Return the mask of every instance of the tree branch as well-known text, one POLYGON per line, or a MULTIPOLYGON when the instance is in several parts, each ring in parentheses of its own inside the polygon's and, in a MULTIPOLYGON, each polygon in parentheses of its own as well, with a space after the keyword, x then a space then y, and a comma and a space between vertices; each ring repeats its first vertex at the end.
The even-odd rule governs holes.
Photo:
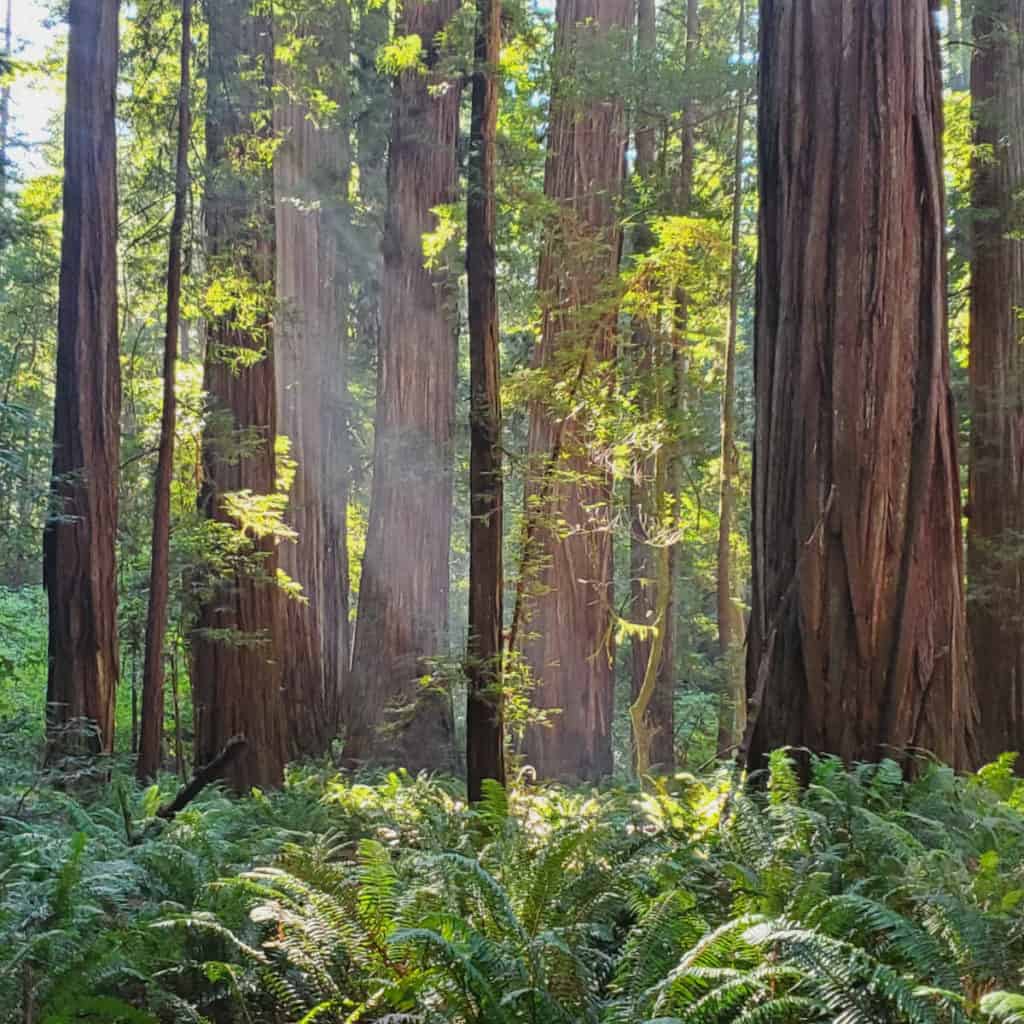
POLYGON ((206 786, 220 778, 228 764, 238 756, 247 743, 246 737, 237 734, 229 739, 220 753, 207 764, 196 771, 189 783, 185 785, 171 801, 163 805, 156 813, 156 817, 167 821, 171 820, 193 800, 206 786))

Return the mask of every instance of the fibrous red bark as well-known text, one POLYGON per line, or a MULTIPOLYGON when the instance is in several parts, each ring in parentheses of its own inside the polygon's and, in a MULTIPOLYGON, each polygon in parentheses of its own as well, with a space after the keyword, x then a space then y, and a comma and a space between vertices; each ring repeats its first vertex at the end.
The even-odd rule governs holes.
MULTIPOLYGON (((570 413, 539 399, 531 402, 528 448, 534 478, 529 481, 520 598, 524 609, 516 614, 523 658, 538 683, 532 700, 539 709, 560 709, 549 725, 529 728, 523 752, 541 777, 593 780, 612 770, 611 729, 613 698, 611 615, 612 544, 609 526, 610 481, 606 468, 594 463, 587 426, 570 413)), ((578 381, 614 355, 615 311, 603 292, 617 272, 621 235, 615 210, 621 191, 627 133, 623 103, 611 95, 573 99, 556 86, 559 81, 570 81, 574 55, 582 44, 606 44, 615 31, 626 41, 633 7, 623 0, 558 0, 555 46, 556 88, 552 101, 544 194, 558 207, 545 239, 537 278, 542 304, 542 330, 534 365, 578 381)))
POLYGON ((113 750, 114 700, 119 671, 115 553, 117 533, 121 395, 118 326, 115 98, 118 54, 118 0, 70 0, 64 147, 63 233, 60 281, 51 512, 44 535, 44 580, 49 602, 49 660, 47 716, 52 754, 69 749, 113 750), (86 742, 65 727, 75 722, 90 723, 86 742))
POLYGON ((454 762, 451 697, 441 688, 420 685, 432 670, 427 658, 444 653, 448 611, 455 381, 455 297, 446 266, 425 267, 423 238, 438 227, 434 209, 456 200, 459 89, 441 70, 438 36, 458 7, 453 0, 404 3, 397 34, 420 36, 426 69, 403 71, 395 82, 388 168, 388 217, 385 231, 373 482, 360 589, 351 686, 346 697, 346 756, 355 761, 394 762, 412 770, 452 768, 454 762))
MULTIPOLYGON (((268 142, 271 129, 271 81, 273 42, 270 20, 251 0, 220 0, 209 8, 209 63, 206 131, 208 164, 206 202, 207 252, 212 275, 266 307, 253 314, 234 304, 209 319, 204 381, 210 405, 203 436, 203 480, 199 509, 211 521, 239 527, 225 504, 225 495, 246 491, 257 497, 274 494, 277 486, 275 448, 277 428, 273 339, 271 327, 274 244, 272 174, 260 144, 268 142)), ((210 763, 234 735, 245 736, 246 748, 227 767, 227 781, 237 790, 281 785, 286 754, 285 710, 281 687, 281 595, 276 581, 277 553, 273 536, 250 536, 246 554, 225 577, 216 578, 201 605, 193 637, 193 690, 196 726, 195 762, 210 763)))
POLYGON ((283 602, 288 654, 283 663, 283 682, 289 719, 289 747, 294 756, 323 754, 337 730, 341 689, 348 666, 347 464, 344 424, 347 278, 340 251, 340 235, 347 198, 350 160, 345 125, 349 31, 347 6, 331 4, 282 15, 282 28, 302 40, 300 67, 278 66, 282 97, 275 111, 275 126, 280 142, 275 161, 275 198, 278 298, 276 364, 280 432, 289 438, 296 469, 289 497, 288 522, 298 536, 280 549, 280 568, 302 587, 302 599, 283 602), (314 112, 305 98, 315 90, 338 108, 335 113, 314 112))
POLYGON ((975 46, 971 85, 978 157, 973 171, 974 237, 971 296, 970 387, 972 410, 968 537, 969 623, 981 715, 981 749, 986 760, 1006 751, 1024 751, 1024 487, 1024 322, 1024 241, 1020 235, 1019 196, 1024 183, 1024 140, 1019 132, 1024 121, 1024 3, 1019 0, 985 0, 977 6, 974 26, 975 46))
POLYGON ((753 699, 748 763, 759 768, 767 751, 788 743, 856 761, 925 749, 958 768, 974 762, 976 702, 968 673, 955 415, 950 394, 946 331, 941 89, 938 41, 929 0, 867 0, 854 6, 838 0, 763 0, 761 7, 760 156, 761 217, 755 357, 757 420, 754 460, 752 552, 754 569, 747 684, 753 699))

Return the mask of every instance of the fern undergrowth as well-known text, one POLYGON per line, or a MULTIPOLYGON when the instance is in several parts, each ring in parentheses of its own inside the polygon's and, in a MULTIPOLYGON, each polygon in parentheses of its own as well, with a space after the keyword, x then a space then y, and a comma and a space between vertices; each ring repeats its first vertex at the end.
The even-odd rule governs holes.
POLYGON ((284 793, 235 801, 211 791, 164 828, 140 827, 151 821, 162 794, 117 779, 86 800, 46 787, 0 791, 0 1022, 210 1022, 358 1024, 642 1024, 949 1024, 1024 1021, 1024 789, 1008 756, 969 777, 926 763, 909 783, 894 762, 847 769, 829 758, 812 761, 810 784, 802 788, 787 754, 777 752, 762 787, 737 790, 726 772, 700 779, 682 775, 647 792, 623 788, 585 792, 543 787, 490 787, 481 806, 467 809, 454 782, 396 775, 356 780, 321 768, 294 769, 284 793))

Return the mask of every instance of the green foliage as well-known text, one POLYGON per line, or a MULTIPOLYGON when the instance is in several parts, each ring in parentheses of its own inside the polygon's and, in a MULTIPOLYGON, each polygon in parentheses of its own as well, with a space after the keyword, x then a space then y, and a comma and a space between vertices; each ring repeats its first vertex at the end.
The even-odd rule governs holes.
POLYGON ((0 790, 0 1021, 23 1021, 28 997, 36 1020, 322 1022, 396 1021, 477 1024, 732 1022, 962 1024, 1021 1020, 1024 953, 1024 823, 1007 757, 967 778, 927 763, 909 783, 891 762, 846 770, 833 759, 812 760, 810 784, 801 789, 785 753, 772 757, 768 792, 733 790, 728 776, 678 776, 649 793, 620 788, 594 792, 488 784, 481 805, 466 807, 457 784, 399 773, 355 779, 326 769, 292 769, 284 792, 232 801, 211 789, 168 824, 150 818, 166 794, 121 780, 95 798, 79 799, 38 784, 0 790), (131 825, 126 828, 117 793, 124 793, 131 825))
MULTIPOLYGON (((848 773, 831 760, 813 762, 811 787, 802 791, 784 753, 773 756, 768 799, 724 789, 680 778, 677 792, 642 798, 620 790, 597 796, 549 790, 490 790, 480 810, 462 810, 422 782, 387 781, 391 804, 362 790, 378 815, 391 805, 398 819, 358 843, 335 836, 302 849, 290 847, 273 870, 260 869, 225 884, 246 894, 250 922, 233 936, 243 978, 251 976, 249 1011, 258 1019, 275 1005, 292 1019, 373 1020, 391 1013, 419 1021, 604 1021, 967 1022, 1015 1012, 1014 996, 980 998, 993 987, 1017 985, 1024 946, 1024 919, 1012 892, 1023 883, 1024 819, 991 785, 999 766, 966 780, 935 766, 923 766, 920 779, 904 784, 895 765, 865 766, 848 773), (994 881, 992 855, 1015 867, 994 881), (407 830, 422 808, 433 827, 407 830), (438 804, 447 808, 439 848, 438 804)), ((327 790, 347 804, 361 788, 333 780, 327 790)))
POLYGON ((0 721, 16 719, 22 716, 36 718, 42 724, 42 697, 45 691, 47 668, 46 604, 43 592, 36 588, 12 590, 0 586, 0 721))

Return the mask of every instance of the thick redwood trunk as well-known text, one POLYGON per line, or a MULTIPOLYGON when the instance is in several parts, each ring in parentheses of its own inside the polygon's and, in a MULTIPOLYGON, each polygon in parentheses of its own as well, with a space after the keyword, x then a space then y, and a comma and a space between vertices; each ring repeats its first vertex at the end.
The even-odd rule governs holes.
POLYGON ((80 747, 63 729, 70 722, 88 720, 97 731, 84 746, 109 752, 113 745, 115 691, 119 672, 115 555, 117 530, 121 395, 118 332, 115 98, 118 52, 118 0, 71 0, 65 124, 64 212, 60 282, 51 515, 44 534, 44 580, 49 602, 49 664, 47 707, 51 752, 80 747))
POLYGON ((152 534, 150 584, 143 669, 141 740, 136 768, 137 777, 143 781, 156 777, 161 766, 164 726, 164 642, 166 634, 169 584, 170 509, 176 418, 176 372, 180 323, 182 276, 182 243, 189 188, 188 149, 190 138, 192 0, 181 0, 181 38, 176 161, 175 201, 169 240, 163 376, 163 401, 157 471, 154 487, 154 516, 152 534))
POLYGON ((765 753, 785 743, 866 761, 921 748, 960 768, 973 763, 976 706, 967 666, 956 436, 946 347, 941 145, 942 103, 938 42, 929 0, 867 0, 854 6, 839 0, 763 0, 761 8, 760 160, 761 216, 755 365, 757 408, 753 502, 753 603, 747 681, 754 717, 743 746, 752 767, 762 767, 765 753))
MULTIPOLYGON (((544 193, 557 208, 544 243, 537 279, 543 305, 542 333, 534 364, 569 381, 572 395, 558 410, 540 398, 531 402, 528 448, 534 477, 528 487, 523 563, 522 610, 516 614, 523 657, 538 683, 532 699, 540 709, 561 709, 550 726, 529 728, 524 747, 527 760, 542 777, 595 780, 612 771, 611 729, 613 698, 611 645, 612 551, 610 516, 611 487, 607 470, 593 461, 588 428, 569 411, 579 397, 576 384, 614 355, 615 311, 595 305, 617 272, 620 238, 616 209, 621 192, 626 129, 623 105, 612 96, 567 97, 556 88, 552 104, 544 193)), ((558 0, 555 47, 556 81, 571 81, 575 50, 590 35, 600 38, 617 29, 625 40, 633 8, 626 0, 558 0)))
POLYGON ((284 601, 284 625, 288 652, 283 664, 283 683, 289 718, 289 749, 295 755, 320 755, 336 733, 340 689, 347 666, 347 588, 348 584, 344 481, 347 464, 343 431, 336 431, 335 418, 344 416, 347 281, 338 249, 341 215, 347 201, 349 162, 347 139, 342 123, 347 104, 348 7, 333 5, 291 17, 282 11, 282 29, 303 41, 301 64, 279 66, 279 83, 285 90, 275 112, 275 128, 281 141, 275 159, 275 198, 278 296, 276 366, 280 433, 289 438, 296 469, 289 497, 288 522, 297 534, 295 542, 281 546, 280 568, 303 588, 303 600, 284 601), (315 88, 339 108, 334 116, 311 111, 305 97, 315 88))
MULTIPOLYGON (((244 490, 261 497, 276 492, 275 440, 277 424, 271 315, 274 262, 274 230, 271 175, 262 156, 239 160, 246 150, 245 142, 266 143, 270 137, 272 34, 268 15, 253 13, 255 0, 220 0, 209 8, 209 58, 207 124, 208 177, 206 203, 208 258, 212 276, 235 288, 239 280, 263 309, 245 314, 236 306, 209 320, 204 383, 211 403, 203 437, 203 481, 200 511, 211 520, 234 527, 238 525, 225 506, 225 495, 244 490)), ((286 751, 285 709, 281 691, 280 594, 276 582, 277 556, 274 538, 249 536, 250 555, 224 578, 215 579, 200 609, 193 640, 193 686, 196 727, 195 763, 208 764, 235 734, 245 735, 247 746, 227 769, 227 779, 236 790, 281 785, 286 751)))
POLYGON ((455 298, 446 267, 424 267, 423 237, 437 228, 433 209, 456 199, 459 88, 439 75, 436 37, 457 10, 454 0, 413 1, 403 6, 398 35, 419 34, 425 49, 426 73, 404 71, 395 84, 388 170, 388 219, 385 234, 373 484, 359 599, 352 679, 346 699, 346 755, 355 761, 392 761, 413 770, 451 768, 454 762, 451 696, 420 684, 431 669, 425 659, 444 652, 448 608, 455 366, 455 298))
POLYGON ((470 427, 471 447, 470 472, 470 563, 467 673, 469 685, 467 707, 467 788, 470 801, 480 800, 483 779, 505 782, 501 673, 503 610, 503 488, 501 447, 500 360, 499 314, 497 301, 495 232, 496 212, 496 137, 498 106, 497 70, 501 47, 501 0, 477 0, 467 207, 467 261, 471 391, 470 427))
POLYGON ((1004 751, 1024 751, 1024 444, 1024 322, 1024 244, 1019 233, 1019 196, 1024 183, 1024 12, 1023 0, 985 0, 975 20, 975 54, 971 80, 977 144, 987 152, 974 165, 974 256, 972 280, 970 383, 972 414, 968 571, 971 593, 968 615, 982 723, 981 752, 987 760, 1004 751))

